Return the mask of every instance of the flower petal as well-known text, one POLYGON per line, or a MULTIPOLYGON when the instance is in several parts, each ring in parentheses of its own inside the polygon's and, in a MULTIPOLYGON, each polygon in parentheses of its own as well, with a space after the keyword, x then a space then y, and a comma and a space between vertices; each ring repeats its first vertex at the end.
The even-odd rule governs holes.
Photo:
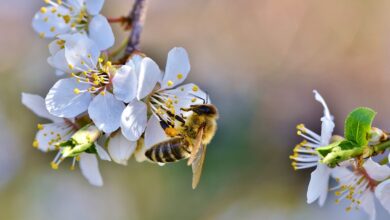
POLYGON ((85 0, 67 0, 67 2, 74 10, 75 11, 77 12, 81 10, 84 5, 85 0))
POLYGON ((127 140, 122 134, 118 132, 114 136, 109 139, 108 146, 108 151, 114 161, 115 162, 119 164, 126 165, 128 160, 134 151, 136 147, 136 142, 127 140))
POLYGON ((104 4, 104 0, 85 0, 86 7, 89 14, 94 15, 98 14, 101 10, 104 4))
POLYGON ((136 74, 137 78, 139 78, 141 65, 143 59, 145 58, 138 54, 134 54, 130 57, 132 58, 128 60, 125 65, 127 65, 133 67, 136 74))
POLYGON ((377 198, 384 208, 390 213, 390 179, 387 180, 381 183, 377 186, 375 190, 375 194, 377 198))
POLYGON ((374 199, 374 193, 373 193, 369 190, 368 190, 364 192, 360 199, 361 203, 360 202, 360 206, 369 216, 370 220, 375 220, 376 218, 376 211, 374 199))
POLYGON ((56 39, 49 43, 49 51, 51 55, 53 55, 59 51, 64 48, 63 45, 66 40, 72 37, 72 34, 62 34, 57 36, 58 39, 56 39))
POLYGON ((147 57, 147 58, 142 59, 140 66, 140 71, 138 81, 137 99, 140 100, 151 93, 155 87, 157 83, 161 80, 161 71, 156 63, 151 59, 147 57))
POLYGON ((173 103, 175 110, 175 112, 183 114, 185 116, 187 116, 191 113, 187 112, 183 112, 180 108, 187 108, 191 106, 191 105, 202 104, 211 103, 207 94, 203 91, 196 85, 192 83, 188 84, 186 84, 181 86, 174 89, 162 91, 174 97, 173 103))
POLYGON ((39 131, 37 133, 34 141, 33 146, 44 152, 50 151, 51 150, 55 150, 56 148, 55 144, 59 143, 60 142, 68 140, 74 133, 74 132, 71 126, 62 121, 63 122, 51 123, 47 124, 39 125, 38 126, 39 131))
POLYGON ((318 199, 319 206, 323 206, 327 196, 330 172, 330 168, 323 164, 318 164, 316 169, 311 173, 311 177, 308 188, 307 195, 307 203, 311 203, 318 199))
POLYGON ((387 164, 383 165, 381 165, 375 162, 370 158, 368 160, 367 159, 363 165, 363 166, 368 174, 371 178, 377 181, 382 181, 390 177, 390 168, 387 164))
POLYGON ((330 113, 326 103, 322 96, 315 90, 313 90, 313 91, 315 95, 315 99, 323 105, 324 111, 324 115, 321 119, 322 123, 321 136, 321 145, 323 145, 324 146, 329 144, 335 125, 333 121, 333 117, 330 113))
POLYGON ((113 83, 113 92, 116 98, 126 103, 128 103, 134 99, 136 95, 137 87, 137 77, 134 70, 132 66, 126 65, 122 65, 116 72, 114 77, 112 81, 113 83))
MULTIPOLYGON (((95 15, 89 24, 89 37, 94 41, 95 41, 101 51, 109 48, 113 46, 115 41, 115 38, 111 27, 109 23, 105 17, 101 15, 95 15)), ((97 0, 88 0, 94 2, 97 0)))
POLYGON ((190 70, 190 64, 189 60, 188 55, 185 49, 180 47, 175 47, 169 51, 166 66, 165 72, 161 86, 162 89, 171 88, 177 86, 183 82, 186 78, 190 70))
POLYGON ((161 142, 169 139, 170 137, 166 135, 166 134, 162 128, 157 117, 153 115, 154 116, 151 116, 147 124, 145 132, 145 138, 144 142, 145 148, 146 150, 151 148, 154 145, 161 142))
POLYGON ((103 147, 101 146, 96 142, 94 143, 95 147, 95 148, 97 152, 97 153, 101 160, 111 161, 111 159, 109 155, 103 147))
POLYGON ((90 39, 89 39, 87 35, 83 33, 76 33, 67 39, 65 43, 65 55, 67 63, 71 65, 76 70, 80 72, 83 71, 87 71, 91 69, 96 69, 97 62, 100 55, 100 51, 96 43, 90 39))
POLYGON ((106 133, 110 133, 118 129, 120 125, 121 116, 122 112, 125 107, 123 103, 115 98, 110 92, 106 92, 104 95, 100 94, 95 97, 90 104, 88 108, 88 112, 90 117, 98 128, 106 133))
POLYGON ((60 43, 61 41, 57 39, 49 43, 49 46, 48 44, 50 54, 53 55, 55 54, 62 49, 60 43))
POLYGON ((147 108, 146 104, 140 101, 136 100, 135 100, 128 104, 128 105, 123 112, 121 118, 121 129, 122 133, 127 139, 131 141, 137 141, 144 131, 147 123, 147 108))
POLYGON ((70 23, 66 23, 62 16, 56 16, 59 14, 68 14, 69 10, 63 7, 58 7, 51 6, 47 7, 42 7, 41 10, 34 15, 32 23, 33 29, 43 37, 48 38, 52 38, 59 34, 62 34, 70 31, 71 29, 70 23))
POLYGON ((61 122, 64 120, 61 118, 59 118, 50 114, 47 110, 46 108, 45 101, 41 96, 27 93, 22 93, 22 103, 28 108, 32 111, 38 116, 44 118, 45 118, 54 122, 61 122))
POLYGON ((148 159, 147 158, 145 155, 146 150, 147 150, 144 145, 143 138, 141 137, 137 142, 137 146, 133 154, 134 154, 134 157, 137 162, 142 162, 148 159), (140 141, 142 141, 141 145, 140 142, 140 141))
POLYGON ((82 153, 81 155, 80 153, 80 159, 79 163, 81 171, 83 175, 88 181, 91 184, 95 186, 103 186, 103 182, 99 169, 98 165, 98 161, 95 155, 93 154, 86 153, 82 153))
POLYGON ((54 68, 62 72, 69 73, 73 72, 72 71, 69 67, 68 63, 65 57, 65 50, 59 50, 58 52, 51 56, 47 58, 47 62, 54 68))
POLYGON ((79 84, 75 78, 71 78, 64 79, 58 80, 50 90, 45 99, 46 105, 47 110, 53 115, 60 117, 73 118, 86 111, 91 100, 91 93, 87 92, 75 94, 74 89, 77 88, 80 90, 84 90, 90 87, 89 85, 80 83, 79 84))

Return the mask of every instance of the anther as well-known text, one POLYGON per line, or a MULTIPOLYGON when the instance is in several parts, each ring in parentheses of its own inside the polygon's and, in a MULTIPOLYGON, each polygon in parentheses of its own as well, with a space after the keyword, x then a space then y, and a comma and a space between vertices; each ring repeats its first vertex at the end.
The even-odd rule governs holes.
POLYGON ((199 87, 195 85, 192 87, 193 92, 194 91, 195 92, 199 90, 199 87))
POLYGON ((38 148, 39 147, 39 143, 38 140, 35 139, 32 144, 32 145, 34 148, 38 148))
POLYGON ((45 127, 41 124, 37 124, 37 129, 39 130, 41 130, 45 127))
POLYGON ((41 7, 40 10, 41 13, 43 14, 47 12, 47 8, 45 7, 41 7))
POLYGON ((54 162, 51 162, 50 164, 52 169, 57 170, 58 168, 58 164, 54 162))

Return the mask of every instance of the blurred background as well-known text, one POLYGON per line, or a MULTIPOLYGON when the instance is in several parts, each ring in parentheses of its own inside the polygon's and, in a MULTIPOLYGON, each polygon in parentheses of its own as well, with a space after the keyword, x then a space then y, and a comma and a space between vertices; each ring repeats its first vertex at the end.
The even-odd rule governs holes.
MULTIPOLYGON (((191 188, 191 170, 183 162, 161 167, 148 163, 137 163, 131 159, 127 167, 101 161, 100 166, 105 184, 101 189, 90 186, 77 169, 71 172, 66 163, 56 172, 49 165, 55 154, 44 154, 32 148, 37 122, 44 122, 20 104, 21 91, 44 95, 57 79, 46 61, 48 40, 42 40, 32 31, 31 22, 34 13, 44 4, 41 0, 0 1, 0 151, 0 219, 189 219, 300 219, 368 219, 361 211, 344 212, 346 204, 336 205, 331 195, 324 208, 306 204, 306 191, 311 171, 293 171, 288 157, 296 143, 302 140, 296 136, 295 126, 302 122, 319 133, 322 108, 314 99, 312 90, 317 89, 325 98, 336 121, 336 133, 342 133, 344 117, 356 106, 369 106, 378 112, 374 125, 390 131, 390 104, 388 100, 390 77, 390 1, 346 0, 245 0, 241 1, 231 0, 149 0, 149 7, 142 39, 142 50, 164 67, 167 52, 174 46, 183 46, 189 51, 192 68, 188 81, 195 82, 207 91, 220 110, 219 131, 209 147, 201 183, 194 192, 191 188)), ((113 17, 126 15, 132 6, 132 0, 107 0, 102 14, 113 17)), ((118 44, 128 35, 114 24, 118 44)), ((389 219, 388 215, 377 205, 380 219, 389 219)))

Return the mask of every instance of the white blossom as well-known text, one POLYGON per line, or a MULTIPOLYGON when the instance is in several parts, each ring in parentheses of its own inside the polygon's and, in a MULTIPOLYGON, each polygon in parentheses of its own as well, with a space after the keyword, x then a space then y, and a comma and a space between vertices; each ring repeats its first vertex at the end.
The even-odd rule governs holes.
POLYGON ((41 8, 35 15, 33 19, 32 25, 35 31, 38 32, 41 37, 52 38, 62 34, 77 33, 87 33, 90 38, 97 43, 99 50, 106 50, 114 44, 114 35, 110 26, 106 18, 99 14, 104 4, 104 0, 44 0, 48 5, 41 8))
MULTIPOLYGON (((42 124, 38 124, 38 131, 35 139, 33 142, 33 147, 45 152, 57 150, 59 151, 51 164, 53 169, 57 169, 59 162, 63 160, 61 157, 62 151, 58 148, 57 144, 69 140, 69 138, 77 132, 78 128, 73 121, 73 119, 61 118, 51 115, 46 109, 44 99, 37 95, 22 93, 22 103, 28 108, 40 117, 50 120, 52 123, 42 124)), ((80 168, 83 175, 91 185, 99 186, 104 185, 99 171, 97 159, 94 154, 82 153, 78 156, 73 158, 71 169, 74 170, 76 161, 79 160, 80 168)), ((110 160, 105 150, 96 144, 96 148, 98 152, 99 157, 104 160, 110 160)))
POLYGON ((135 79, 125 84, 117 85, 112 84, 113 79, 116 72, 123 73, 134 74, 135 69, 124 67, 115 67, 108 61, 105 62, 100 56, 100 52, 95 43, 82 34, 76 34, 68 36, 64 44, 63 52, 57 52, 63 54, 64 59, 57 59, 60 61, 54 64, 55 67, 67 67, 62 70, 72 75, 71 78, 60 79, 50 90, 46 97, 46 105, 49 112, 54 115, 60 117, 75 117, 87 111, 90 117, 98 128, 107 133, 113 132, 119 128, 121 124, 121 116, 125 106, 123 102, 133 99, 135 97, 123 97, 123 91, 131 91, 136 85, 135 79))
POLYGON ((335 190, 335 194, 339 197, 336 201, 338 204, 341 200, 346 199, 350 201, 350 205, 345 209, 348 211, 361 208, 369 215, 371 220, 375 220, 376 216, 375 197, 377 197, 382 205, 389 211, 390 206, 388 202, 390 199, 388 181, 383 181, 390 177, 390 168, 386 165, 379 165, 370 158, 364 163, 362 167, 359 167, 355 165, 352 168, 342 167, 333 171, 332 174, 338 184, 331 190, 335 190))
POLYGON ((294 148, 294 154, 289 157, 293 160, 292 164, 295 169, 303 169, 315 167, 316 169, 311 173, 311 177, 307 193, 307 202, 311 203, 317 200, 319 205, 322 206, 326 199, 328 191, 329 178, 332 171, 327 165, 320 163, 320 158, 316 152, 316 148, 329 145, 331 140, 332 134, 334 127, 333 117, 330 113, 328 108, 322 96, 314 89, 315 99, 321 103, 324 109, 324 115, 321 119, 322 124, 321 129, 321 136, 308 129, 303 124, 297 125, 298 134, 306 139, 294 148))
MULTIPOLYGON (((190 66, 187 52, 182 48, 173 48, 168 54, 167 62, 165 72, 163 74, 157 64, 151 59, 146 57, 141 60, 139 67, 139 71, 137 75, 137 83, 136 98, 128 104, 123 112, 121 120, 122 128, 122 132, 125 137, 133 141, 138 140, 149 124, 153 126, 159 126, 159 121, 164 120, 174 125, 176 119, 170 113, 180 116, 183 112, 179 109, 183 107, 188 107, 192 104, 204 103, 208 96, 194 84, 188 84, 180 86, 187 76, 190 70, 190 66), (148 108, 153 116, 148 119, 148 108), (158 120, 152 119, 156 116, 158 120), (156 121, 156 124, 150 123, 156 121)), ((145 143, 149 143, 147 131, 145 134, 145 143)), ((126 65, 133 65, 135 64, 129 63, 126 65)))

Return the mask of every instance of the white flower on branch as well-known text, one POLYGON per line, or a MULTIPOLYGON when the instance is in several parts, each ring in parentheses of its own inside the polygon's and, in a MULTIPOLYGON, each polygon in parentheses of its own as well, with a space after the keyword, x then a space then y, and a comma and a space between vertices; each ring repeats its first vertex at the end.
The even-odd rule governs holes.
MULTIPOLYGON (((80 114, 88 111, 90 117, 98 128, 107 133, 111 133, 120 127, 121 115, 125 107, 123 101, 127 101, 120 96, 116 96, 116 90, 112 88, 112 81, 116 71, 117 67, 112 66, 111 62, 103 60, 100 56, 100 52, 95 43, 82 34, 74 34, 65 41, 63 52, 56 52, 61 54, 62 58, 56 59, 53 66, 58 67, 67 67, 62 70, 72 75, 72 78, 61 79, 52 87, 46 97, 46 105, 49 112, 54 115, 60 117, 75 117, 80 114)), ((122 86, 122 90, 131 91, 136 85, 135 79, 129 83, 122 86)), ((135 74, 133 69, 119 68, 118 72, 127 72, 133 75, 135 74)))
POLYGON ((335 190, 335 194, 339 197, 336 201, 338 204, 341 200, 346 199, 350 201, 350 205, 346 209, 346 211, 350 211, 353 209, 357 209, 361 208, 369 215, 371 220, 375 220, 376 216, 375 201, 374 203, 375 196, 386 209, 390 212, 390 204, 389 206, 390 196, 389 181, 383 181, 390 177, 390 168, 386 165, 381 165, 375 162, 371 158, 364 162, 362 167, 353 166, 351 170, 345 167, 341 167, 333 171, 332 174, 338 184, 338 185, 330 190, 335 190))
POLYGON ((32 25, 35 31, 43 38, 53 38, 60 34, 77 33, 75 32, 87 33, 89 37, 96 42, 100 50, 106 50, 114 44, 114 35, 110 26, 106 18, 99 14, 104 4, 104 0, 56 0, 58 1, 50 0, 44 0, 49 6, 42 7, 35 15, 33 19, 32 25))
MULTIPOLYGON (((160 123, 162 121, 169 123, 170 125, 174 125, 176 121, 174 115, 180 116, 185 113, 179 109, 188 107, 193 104, 197 104, 204 103, 207 99, 207 95, 194 84, 188 84, 180 86, 187 76, 190 70, 190 66, 187 52, 182 48, 173 48, 168 54, 167 62, 165 72, 163 75, 157 64, 151 59, 146 57, 141 60, 138 68, 136 62, 131 61, 126 64, 137 70, 137 85, 134 93, 136 98, 127 105, 122 114, 121 121, 122 134, 128 139, 136 142, 145 131, 145 146, 151 146, 151 144, 162 138, 156 136, 159 132, 151 134, 147 131, 151 130, 162 129, 160 123)), ((116 83, 114 78, 114 89, 116 83)), ((129 76, 123 76, 124 79, 129 76)))
MULTIPOLYGON (((45 152, 59 150, 51 165, 53 169, 57 169, 60 162, 64 159, 61 155, 64 155, 62 149, 58 147, 59 143, 67 141, 77 132, 79 128, 73 121, 73 119, 61 118, 52 115, 46 110, 44 100, 43 98, 37 95, 22 93, 22 103, 28 108, 40 117, 50 120, 53 123, 42 124, 38 124, 38 131, 35 139, 33 142, 33 147, 45 152)), ((97 158, 94 154, 83 152, 78 155, 73 157, 73 160, 71 170, 74 170, 76 161, 79 161, 81 171, 83 175, 88 181, 91 184, 97 186, 102 186, 103 184, 102 178, 99 171, 97 158)), ((99 156, 102 160, 110 160, 106 151, 95 142, 95 147, 99 156)))
POLYGON ((314 89, 315 99, 321 103, 324 109, 324 115, 321 119, 322 123, 321 128, 321 136, 308 129, 303 124, 297 125, 298 134, 306 139, 294 148, 294 154, 289 158, 293 160, 292 164, 295 169, 303 169, 315 167, 316 169, 311 173, 311 177, 307 193, 307 202, 311 203, 317 200, 319 205, 322 206, 326 199, 328 192, 329 177, 332 171, 327 165, 320 163, 320 158, 316 152, 316 148, 329 145, 331 140, 334 127, 333 117, 330 113, 328 108, 322 96, 314 89))

